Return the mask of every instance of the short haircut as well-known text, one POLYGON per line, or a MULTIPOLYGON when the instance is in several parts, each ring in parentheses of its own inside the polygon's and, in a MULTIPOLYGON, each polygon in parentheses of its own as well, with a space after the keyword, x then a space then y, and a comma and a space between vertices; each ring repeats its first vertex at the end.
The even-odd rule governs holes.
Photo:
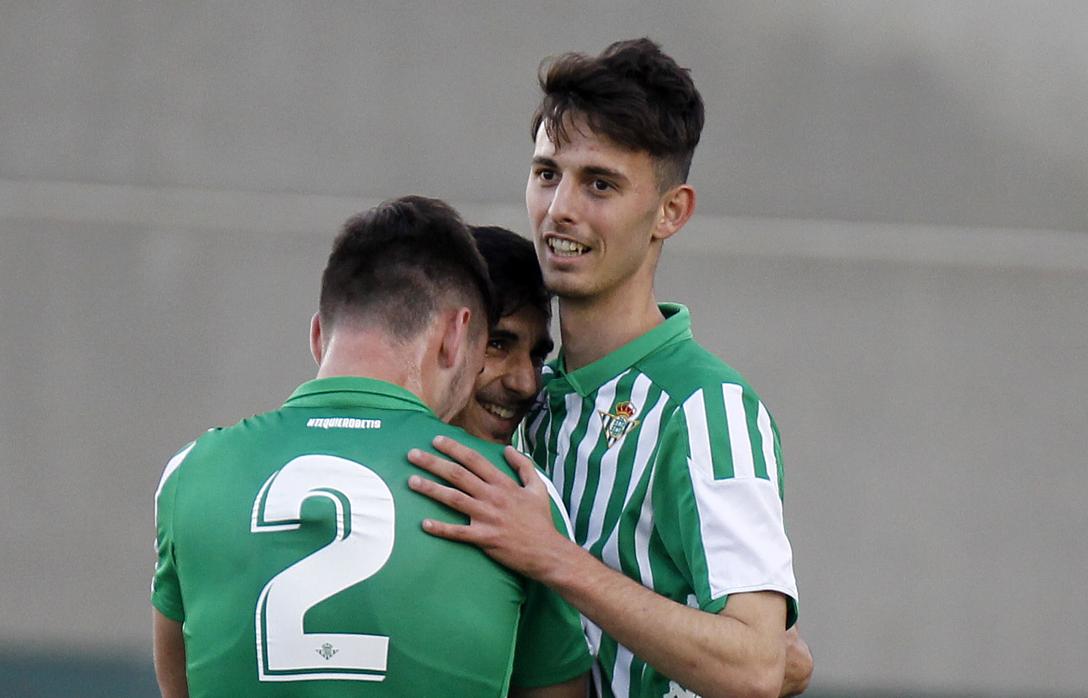
POLYGON ((396 339, 407 342, 423 331, 436 312, 451 303, 469 307, 479 322, 474 322, 473 332, 486 332, 498 319, 485 262, 476 248, 469 230, 455 210, 442 201, 418 196, 408 196, 385 202, 348 220, 335 240, 323 275, 319 309, 322 324, 330 328, 343 321, 378 325, 396 339))
POLYGON ((472 226, 471 231, 481 254, 486 262, 499 317, 505 317, 519 311, 523 307, 535 308, 549 321, 551 316, 551 295, 546 289, 534 247, 529 240, 508 229, 495 226, 472 226))
POLYGON ((638 151, 646 151, 655 160, 658 182, 661 190, 687 181, 694 150, 699 142, 704 120, 704 105, 687 69, 681 67, 648 38, 614 42, 598 56, 592 57, 582 53, 568 53, 541 64, 539 80, 544 96, 533 116, 531 138, 535 140, 542 123, 549 138, 557 145, 570 140, 567 131, 576 117, 584 117, 589 128, 622 146, 638 151))

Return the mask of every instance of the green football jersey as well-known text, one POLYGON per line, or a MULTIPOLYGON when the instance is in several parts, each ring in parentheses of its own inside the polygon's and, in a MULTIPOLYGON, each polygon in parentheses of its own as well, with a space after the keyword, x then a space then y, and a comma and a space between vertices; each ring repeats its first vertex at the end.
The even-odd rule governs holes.
MULTIPOLYGON (((739 374, 694 342, 686 307, 662 303, 664 323, 598 361, 569 373, 564 370, 562 355, 544 371, 544 392, 526 421, 524 436, 534 460, 545 468, 570 513, 576 542, 609 566, 671 600, 712 613, 722 610, 730 593, 775 590, 788 597, 788 625, 795 623, 797 590, 782 515, 782 465, 777 427, 759 398, 739 374)), ((597 657, 593 673, 599 696, 632 697, 692 695, 587 621, 590 642, 597 657)))
MULTIPOLYGON (((493 562, 477 548, 427 535, 420 527, 424 517, 461 523, 466 518, 407 488, 410 474, 430 477, 405 459, 410 448, 428 449, 435 434, 449 435, 481 452, 514 478, 498 447, 443 423, 411 393, 390 383, 341 376, 304 383, 281 408, 205 434, 168 462, 156 495, 158 561, 151 600, 163 615, 183 623, 190 696, 505 696, 509 684, 535 686, 563 682, 588 670, 591 660, 578 614, 555 594, 493 562)), ((557 507, 557 527, 567 529, 557 507)))

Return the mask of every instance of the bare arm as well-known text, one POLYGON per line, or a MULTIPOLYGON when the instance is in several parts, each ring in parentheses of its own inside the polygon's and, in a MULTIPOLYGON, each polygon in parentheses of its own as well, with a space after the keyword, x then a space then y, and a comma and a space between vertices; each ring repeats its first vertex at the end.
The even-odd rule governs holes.
POLYGON ((807 689, 813 672, 813 659, 807 643, 800 637, 796 625, 786 632, 786 655, 785 678, 781 693, 783 697, 800 695, 807 689))
POLYGON ((189 694, 187 684, 185 650, 181 623, 168 618, 156 609, 153 612, 153 651, 156 676, 163 698, 188 698, 189 694))
POLYGON ((588 694, 588 674, 584 674, 564 683, 532 688, 526 688, 512 687, 509 693, 509 698, 585 698, 588 694))
POLYGON ((548 494, 531 461, 510 447, 505 454, 524 484, 520 486, 469 448, 440 437, 435 443, 436 448, 465 466, 414 449, 409 455, 409 461, 454 485, 452 489, 421 477, 410 477, 410 487, 470 516, 469 526, 426 520, 423 528, 434 535, 477 545, 499 562, 553 588, 589 618, 646 662, 706 698, 717 696, 779 696, 785 668, 786 640, 783 631, 786 613, 786 599, 776 592, 758 592, 732 595, 722 612, 715 615, 675 603, 606 566, 556 530, 551 521, 548 494))

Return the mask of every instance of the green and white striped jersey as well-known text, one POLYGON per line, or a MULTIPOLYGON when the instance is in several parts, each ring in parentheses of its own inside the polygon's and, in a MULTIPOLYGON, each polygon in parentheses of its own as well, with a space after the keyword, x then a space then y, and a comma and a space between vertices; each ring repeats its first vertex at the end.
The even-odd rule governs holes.
MULTIPOLYGON (((552 479, 570 513, 576 541, 603 562, 669 599, 712 613, 720 612, 730 594, 772 589, 788 596, 788 626, 795 622, 797 610, 791 548, 784 531, 782 511, 782 468, 777 427, 763 403, 739 374, 693 341, 687 307, 663 303, 664 323, 598 361, 567 374, 561 356, 544 370, 544 392, 526 422, 525 437, 531 454, 552 479)), ((652 668, 587 620, 590 641, 598 658, 593 674, 600 695, 626 698, 691 694, 652 668)))

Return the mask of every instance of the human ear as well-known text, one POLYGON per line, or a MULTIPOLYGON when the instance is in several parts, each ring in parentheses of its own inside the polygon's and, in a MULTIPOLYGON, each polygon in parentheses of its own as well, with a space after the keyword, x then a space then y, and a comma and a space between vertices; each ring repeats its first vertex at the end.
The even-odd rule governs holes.
POLYGON ((469 326, 471 318, 471 310, 467 307, 460 307, 444 314, 441 339, 438 356, 441 368, 455 368, 463 362, 463 355, 468 349, 469 326))
POLYGON ((324 350, 321 321, 320 323, 320 313, 315 312, 311 320, 310 333, 310 347, 311 353, 319 367, 323 358, 324 350))
POLYGON ((687 184, 681 184, 669 190, 663 198, 660 207, 660 216, 654 230, 654 238, 660 240, 669 238, 683 227, 694 213, 696 201, 696 194, 694 188, 687 184))

